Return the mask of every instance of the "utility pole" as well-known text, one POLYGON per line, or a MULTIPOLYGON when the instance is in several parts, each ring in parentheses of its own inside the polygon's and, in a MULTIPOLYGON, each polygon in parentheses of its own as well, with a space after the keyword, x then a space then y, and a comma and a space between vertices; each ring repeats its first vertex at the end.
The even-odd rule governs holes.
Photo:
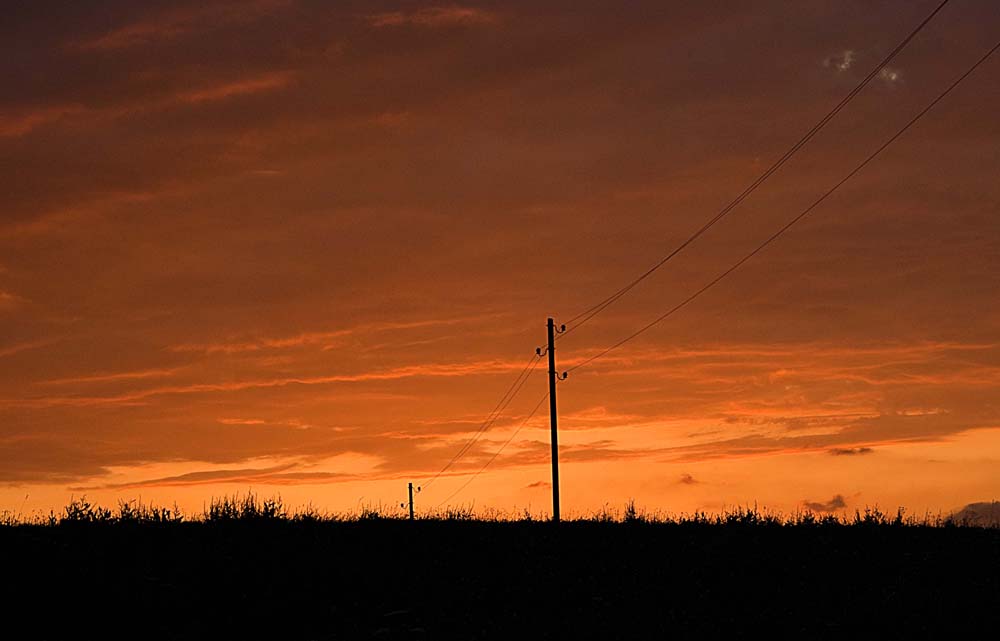
POLYGON ((411 481, 408 485, 408 496, 409 514, 409 518, 411 521, 414 520, 414 509, 413 488, 413 484, 411 481))
MULTIPOLYGON (((568 374, 564 372, 561 376, 557 373, 555 359, 555 338, 556 330, 553 318, 549 317, 547 321, 547 331, 548 345, 547 350, 549 369, 549 394, 551 441, 552 475, 553 505, 553 522, 560 522, 560 499, 558 457, 557 412, 556 391, 556 384, 558 380, 564 380, 568 374)), ((561 325, 557 332, 561 333, 565 331, 565 325, 561 325)))

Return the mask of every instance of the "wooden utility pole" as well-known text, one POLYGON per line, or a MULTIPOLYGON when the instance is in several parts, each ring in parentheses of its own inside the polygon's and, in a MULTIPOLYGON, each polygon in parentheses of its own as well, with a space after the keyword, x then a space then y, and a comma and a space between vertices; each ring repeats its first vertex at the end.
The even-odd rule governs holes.
MULTIPOLYGON (((555 359, 555 336, 556 330, 553 318, 547 318, 547 329, 548 345, 547 349, 549 369, 549 396, 551 440, 552 475, 553 507, 552 521, 560 522, 560 497, 558 459, 557 410, 556 393, 556 384, 558 380, 563 380, 567 377, 565 372, 561 376, 557 373, 555 359)), ((558 329, 560 333, 565 331, 565 324, 558 329)))
POLYGON ((411 481, 408 485, 408 494, 409 516, 409 520, 414 520, 414 507, 413 488, 413 484, 411 481))

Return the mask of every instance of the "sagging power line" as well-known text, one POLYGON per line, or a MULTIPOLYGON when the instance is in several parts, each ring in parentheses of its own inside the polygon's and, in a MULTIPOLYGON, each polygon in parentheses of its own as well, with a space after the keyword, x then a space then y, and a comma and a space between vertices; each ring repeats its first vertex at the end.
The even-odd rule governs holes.
MULTIPOLYGON (((728 276, 781 236, 858 173, 900 137, 996 52, 1000 45, 1000 41, 940 94, 852 170, 810 205, 750 252, 694 293, 654 320, 619 341, 570 368, 570 372, 586 366, 634 339, 682 309, 728 276)), ((695 240, 739 204, 804 145, 858 93, 863 89, 949 1, 944 0, 846 97, 795 145, 731 203, 679 247, 649 270, 604 300, 572 318, 571 322, 583 318, 571 330, 585 323, 615 302, 695 240)), ((553 510, 554 521, 559 519, 557 415, 554 401, 552 397, 551 418, 552 434, 553 510)), ((499 455, 526 424, 549 395, 545 395, 523 422, 484 465, 463 484, 437 506, 444 505, 472 483, 499 455)), ((550 363, 550 390, 553 386, 554 363, 550 363)), ((523 382, 514 390, 514 396, 523 387, 523 382)), ((458 454, 446 467, 450 466, 462 454, 458 454)))
POLYGON ((698 290, 663 314, 644 326, 596 354, 573 366, 567 371, 572 372, 587 365, 629 342, 671 316, 720 282, 756 255, 804 218, 836 191, 856 175, 891 145, 950 93, 1000 48, 999 42, 980 58, 960 76, 853 169, 801 212, 756 247, 698 290))
POLYGON ((810 141, 874 79, 951 0, 944 0, 926 17, 833 108, 789 149, 736 197, 695 232, 650 268, 603 300, 577 314, 568 320, 569 330, 564 334, 569 334, 582 326, 609 307, 672 259, 729 214, 810 141))
POLYGON ((530 375, 541 360, 541 355, 536 352, 520 372, 493 409, 479 426, 474 434, 438 472, 429 480, 422 485, 423 489, 429 487, 446 471, 471 449, 478 440, 496 421, 513 400, 524 385, 530 375))
MULTIPOLYGON (((902 136, 1000 49, 999 41, 994 46, 973 63, 970 67, 848 173, 813 202, 751 251, 692 294, 660 316, 612 345, 569 368, 568 373, 586 366, 636 338, 650 329, 679 311, 734 272, 776 240, 792 227, 804 218, 836 191, 860 172, 902 136)), ((483 466, 460 487, 438 506, 442 506, 463 490, 491 464, 520 431, 548 396, 548 394, 538 402, 528 417, 483 466)), ((553 462, 554 478, 556 478, 557 453, 554 448, 553 462)), ((554 509, 557 502, 554 494, 554 509)))

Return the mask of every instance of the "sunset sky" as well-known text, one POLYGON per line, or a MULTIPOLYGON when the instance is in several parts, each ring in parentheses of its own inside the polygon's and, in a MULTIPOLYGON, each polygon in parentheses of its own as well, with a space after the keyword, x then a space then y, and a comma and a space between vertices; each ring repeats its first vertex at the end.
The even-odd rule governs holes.
MULTIPOLYGON (((545 338, 546 316, 563 323, 648 269, 714 215, 788 149, 939 4, 939 0, 753 2, 490 2, 455 4, 297 0, 178 2, 13 2, 0 20, 0 169, 0 511, 47 512, 80 495, 107 504, 130 498, 198 511, 211 497, 252 491, 334 511, 404 501, 407 481, 424 485, 462 448, 545 338)), ((1000 497, 1000 55, 988 61, 875 161, 773 245, 676 315, 558 384, 563 513, 570 516, 631 500, 648 509, 682 513, 756 503, 777 510, 849 511, 871 505, 937 513, 1000 497)), ((819 136, 727 218, 608 310, 558 342, 559 369, 568 369, 667 311, 756 246, 863 160, 1000 39, 1000 6, 993 0, 953 0, 819 136)), ((548 418, 544 404, 491 465, 449 504, 543 513, 550 510, 548 418)), ((547 391, 543 362, 498 422, 455 465, 417 496, 418 510, 436 507, 490 459, 547 391)))

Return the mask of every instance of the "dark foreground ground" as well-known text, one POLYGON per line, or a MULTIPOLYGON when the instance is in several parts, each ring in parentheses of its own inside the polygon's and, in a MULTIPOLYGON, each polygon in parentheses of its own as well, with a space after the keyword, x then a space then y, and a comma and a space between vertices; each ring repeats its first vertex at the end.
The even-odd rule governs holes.
POLYGON ((298 639, 744 638, 762 632, 769 638, 905 638, 995 638, 1000 628, 1000 530, 958 527, 855 526, 786 526, 743 524, 570 523, 372 520, 342 523, 263 520, 204 523, 130 524, 65 523, 60 525, 0 527, 4 622, 9 631, 27 623, 25 638, 253 638, 298 639))

